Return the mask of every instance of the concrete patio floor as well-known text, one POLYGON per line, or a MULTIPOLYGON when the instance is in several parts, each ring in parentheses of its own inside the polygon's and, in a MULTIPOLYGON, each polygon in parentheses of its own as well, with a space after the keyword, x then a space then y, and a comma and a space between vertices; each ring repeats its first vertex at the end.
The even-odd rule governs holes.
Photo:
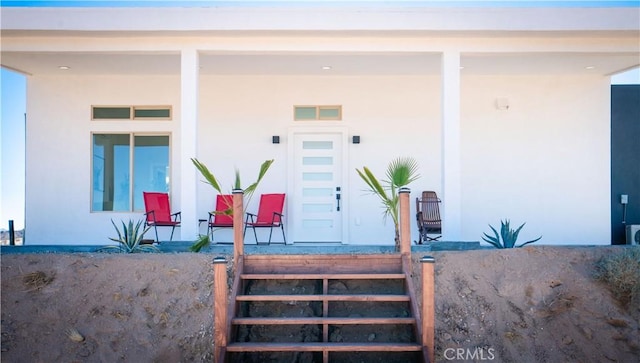
MULTIPOLYGON (((282 244, 261 245, 251 244, 245 244, 244 251, 248 254, 349 254, 353 253, 364 254, 391 253, 395 252, 394 246, 366 245, 339 245, 325 244, 321 245, 301 244, 286 245, 282 244)), ((105 246, 97 245, 24 245, 22 246, 0 246, 0 254, 23 253, 97 253, 105 246)), ((416 253, 432 251, 443 251, 472 250, 486 248, 478 242, 459 242, 439 241, 421 245, 412 245, 412 252, 416 253)), ((191 241, 174 241, 172 242, 163 242, 156 245, 162 253, 177 253, 190 252, 189 247, 195 242, 191 241)), ((210 253, 233 254, 233 244, 212 244, 202 249, 199 253, 210 253)))

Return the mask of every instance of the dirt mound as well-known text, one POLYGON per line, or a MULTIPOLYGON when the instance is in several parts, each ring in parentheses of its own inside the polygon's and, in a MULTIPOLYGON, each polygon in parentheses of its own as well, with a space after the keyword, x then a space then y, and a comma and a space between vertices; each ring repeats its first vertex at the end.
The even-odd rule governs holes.
MULTIPOLYGON (((212 361, 212 254, 181 253, 124 255, 102 254, 10 254, 1 256, 2 349, 1 360, 9 362, 167 362, 212 361)), ((602 256, 619 252, 623 247, 537 247, 512 250, 490 250, 431 253, 436 259, 436 352, 439 361, 554 362, 636 362, 640 360, 639 306, 622 307, 603 284, 592 279, 595 263, 602 256)), ((414 256, 415 285, 420 287, 419 256, 414 256)), ((364 334, 360 331, 339 331, 341 338, 347 341, 351 334, 364 334)))
POLYGON ((438 361, 457 360, 490 360, 510 362, 638 362, 640 355, 639 307, 624 308, 613 299, 609 290, 593 278, 595 264, 602 256, 621 251, 615 247, 568 248, 548 247, 527 247, 520 249, 436 253, 436 332, 438 361), (475 355, 476 359, 467 359, 475 355))

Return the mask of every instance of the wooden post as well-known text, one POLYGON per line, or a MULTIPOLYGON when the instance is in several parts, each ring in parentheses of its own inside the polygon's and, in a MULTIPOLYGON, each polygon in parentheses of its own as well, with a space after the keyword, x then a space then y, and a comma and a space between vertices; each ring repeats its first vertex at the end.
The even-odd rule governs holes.
POLYGON ((213 261, 214 285, 214 363, 223 363, 225 359, 227 342, 227 315, 228 301, 227 262, 224 257, 216 257, 213 261))
POLYGON ((244 249, 244 235, 243 237, 244 229, 244 221, 243 223, 244 212, 243 197, 244 193, 242 189, 235 189, 232 191, 233 197, 233 213, 234 255, 234 267, 238 262, 238 257, 244 254, 243 247, 244 249))
POLYGON ((428 349, 429 362, 435 362, 435 282, 434 269, 435 259, 430 256, 424 256, 420 261, 422 265, 422 346, 428 349))
POLYGON ((410 213, 410 204, 409 200, 410 194, 410 189, 405 187, 399 189, 400 219, 400 250, 401 254, 411 254, 411 241, 410 220, 411 222, 410 213))

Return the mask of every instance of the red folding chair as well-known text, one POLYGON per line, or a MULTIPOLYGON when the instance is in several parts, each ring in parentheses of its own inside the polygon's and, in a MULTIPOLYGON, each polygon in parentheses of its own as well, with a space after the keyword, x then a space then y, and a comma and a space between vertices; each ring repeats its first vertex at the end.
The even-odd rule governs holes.
POLYGON ((171 214, 169 199, 169 195, 167 193, 155 192, 143 192, 146 214, 145 212, 147 226, 154 227, 156 235, 156 241, 159 242, 157 227, 172 227, 170 240, 171 242, 175 228, 180 226, 181 220, 181 212, 171 214))
POLYGON ((261 196, 257 214, 246 213, 246 218, 244 232, 246 235, 246 229, 249 227, 253 228, 256 244, 260 244, 257 237, 256 228, 270 228, 269 240, 268 240, 267 244, 271 243, 273 228, 279 228, 282 230, 283 238, 283 244, 286 244, 286 240, 283 223, 283 209, 285 197, 285 194, 262 194, 261 196))
POLYGON ((217 195, 216 202, 215 211, 209 212, 208 227, 208 234, 213 242, 213 233, 215 229, 224 228, 233 228, 233 195, 217 195))

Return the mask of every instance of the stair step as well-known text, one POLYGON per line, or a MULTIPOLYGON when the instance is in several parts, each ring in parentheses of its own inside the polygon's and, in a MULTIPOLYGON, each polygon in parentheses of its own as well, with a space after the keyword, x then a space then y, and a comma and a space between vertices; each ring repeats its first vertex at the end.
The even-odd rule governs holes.
POLYGON ((287 351, 302 352, 319 352, 323 351, 338 352, 352 352, 356 351, 365 352, 399 352, 422 351, 422 346, 416 343, 232 343, 226 347, 227 352, 283 352, 287 351))
POLYGON ((318 280, 322 279, 335 280, 341 279, 346 280, 375 279, 404 279, 406 276, 402 273, 352 273, 334 274, 312 273, 276 273, 272 274, 242 274, 241 277, 244 280, 318 280))
POLYGON ((366 294, 350 295, 346 294, 342 295, 330 295, 325 295, 240 295, 236 296, 236 301, 336 301, 379 302, 406 302, 410 301, 410 295, 388 295, 366 294))
POLYGON ((334 255, 244 255, 244 273, 259 274, 278 273, 311 273, 320 274, 330 271, 333 273, 353 273, 357 274, 366 273, 398 273, 402 272, 402 261, 399 255, 389 254, 355 255, 351 254, 338 254, 334 255))
POLYGON ((267 318, 240 317, 232 319, 232 324, 239 325, 315 325, 323 324, 340 325, 354 325, 358 324, 363 325, 388 324, 415 324, 416 322, 415 318, 409 317, 390 317, 386 318, 374 317, 344 318, 346 317, 307 317, 285 318, 281 317, 267 318))

